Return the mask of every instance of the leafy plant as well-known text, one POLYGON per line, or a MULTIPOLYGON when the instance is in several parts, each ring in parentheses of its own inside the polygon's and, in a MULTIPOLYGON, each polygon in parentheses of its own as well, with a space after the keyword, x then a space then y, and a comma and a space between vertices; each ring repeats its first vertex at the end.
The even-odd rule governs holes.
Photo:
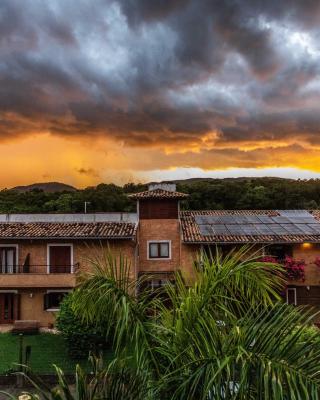
POLYGON ((70 357, 75 359, 88 358, 89 352, 96 352, 107 345, 106 328, 92 323, 84 323, 79 316, 76 316, 72 308, 73 300, 73 296, 72 293, 66 296, 61 304, 57 320, 57 326, 66 341, 68 352, 70 357))
POLYGON ((291 257, 287 256, 286 255, 284 262, 284 268, 285 268, 288 279, 288 280, 303 281, 305 280, 305 267, 306 265, 304 260, 297 260, 291 257))
POLYGON ((30 371, 23 375, 32 385, 36 392, 23 392, 19 397, 12 396, 4 392, 0 392, 13 400, 96 400, 147 400, 150 390, 146 384, 145 376, 142 374, 138 374, 133 370, 126 366, 117 364, 116 362, 112 363, 107 367, 103 366, 102 360, 93 356, 90 356, 92 371, 89 375, 77 364, 75 374, 75 382, 72 386, 63 372, 59 367, 55 366, 55 371, 58 383, 55 387, 50 387, 30 371))
POLYGON ((282 267, 271 262, 262 262, 247 247, 224 257, 218 252, 212 258, 203 254, 192 284, 186 282, 177 272, 175 284, 168 282, 165 288, 171 307, 162 302, 163 292, 150 298, 150 293, 142 291, 137 297, 136 290, 143 282, 133 279, 129 262, 122 255, 116 258, 107 253, 103 260, 94 262, 92 271, 82 275, 73 298, 73 311, 87 323, 103 324, 114 333, 115 358, 104 372, 95 378, 97 387, 103 386, 105 391, 90 392, 92 385, 77 371, 77 379, 87 397, 72 397, 60 373, 59 393, 67 393, 66 397, 51 397, 59 400, 84 399, 92 400, 109 399, 131 399, 132 392, 137 399, 210 400, 215 399, 238 400, 259 399, 263 400, 302 399, 318 400, 320 387, 320 334, 311 327, 314 315, 300 307, 296 308, 280 302, 278 293, 284 285, 284 272, 282 267), (109 379, 115 382, 116 392, 108 392, 109 379))

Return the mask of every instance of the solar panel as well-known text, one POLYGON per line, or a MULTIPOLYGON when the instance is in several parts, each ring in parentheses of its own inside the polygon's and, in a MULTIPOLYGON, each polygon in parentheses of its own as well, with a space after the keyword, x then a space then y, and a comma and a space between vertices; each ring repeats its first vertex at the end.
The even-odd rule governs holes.
POLYGON ((243 225, 242 228, 245 235, 250 235, 254 236, 259 235, 259 234, 256 229, 254 225, 253 224, 249 224, 247 225, 243 225))
POLYGON ((220 220, 220 216, 207 216, 205 217, 206 223, 211 224, 217 224, 221 223, 220 220))
POLYGON ((288 217, 306 217, 311 216, 310 212, 309 212, 306 210, 277 210, 277 211, 281 216, 288 217))
POLYGON ((254 227, 257 231, 259 235, 273 235, 273 231, 270 229, 270 225, 268 224, 255 224, 254 227))
POLYGON ((268 216, 262 215, 258 215, 260 216, 257 216, 258 221, 257 221, 258 223, 261 222, 265 224, 272 223, 274 223, 273 219, 271 219, 273 218, 268 216))
POLYGON ((281 224, 281 228, 282 227, 286 230, 287 234, 296 235, 296 234, 300 235, 303 234, 302 228, 301 230, 297 225, 291 224, 281 224))
POLYGON ((198 225, 202 224, 206 224, 206 221, 207 217, 205 216, 195 216, 195 220, 198 225))
POLYGON ((307 224, 296 224, 296 226, 300 229, 302 233, 306 235, 310 235, 317 234, 317 231, 313 229, 307 224))
POLYGON ((236 222, 235 216, 221 216, 220 219, 221 223, 224 224, 235 224, 236 222))
POLYGON ((253 215, 249 216, 251 215, 247 216, 246 215, 247 221, 248 223, 252 224, 256 223, 260 223, 260 221, 258 217, 258 216, 253 215))
POLYGON ((288 233, 288 231, 282 226, 278 224, 271 224, 273 225, 269 225, 270 230, 272 231, 272 235, 287 235, 288 233))
POLYGON ((237 224, 227 224, 226 227, 232 236, 233 235, 244 235, 244 233, 242 229, 241 225, 237 224))
POLYGON ((285 217, 279 216, 275 216, 277 217, 271 217, 272 221, 278 224, 283 224, 290 223, 289 219, 285 217))
POLYGON ((291 223, 298 224, 317 223, 317 220, 311 216, 309 217, 311 218, 307 217, 288 217, 288 219, 290 222, 291 223))
POLYGON ((320 222, 315 219, 312 214, 304 210, 286 210, 284 211, 279 211, 280 216, 256 215, 196 215, 195 220, 199 227, 200 233, 205 236, 215 235, 224 236, 233 235, 238 236, 251 235, 249 236, 266 235, 274 236, 306 235, 320 235, 320 222))
POLYGON ((205 236, 212 235, 213 232, 212 229, 211 225, 205 225, 201 224, 200 226, 199 224, 200 233, 205 236))
POLYGON ((320 225, 319 223, 317 224, 308 224, 307 226, 315 231, 315 234, 320 234, 320 225))
POLYGON ((213 225, 212 228, 213 234, 217 235, 221 235, 226 236, 230 235, 230 233, 227 229, 225 225, 221 224, 217 225, 213 225))

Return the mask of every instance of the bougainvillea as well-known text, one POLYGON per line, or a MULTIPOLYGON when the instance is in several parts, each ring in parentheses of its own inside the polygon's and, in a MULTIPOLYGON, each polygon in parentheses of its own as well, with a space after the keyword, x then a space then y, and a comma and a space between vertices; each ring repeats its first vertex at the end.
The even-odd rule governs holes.
MULTIPOLYGON (((288 280, 300 281, 304 281, 305 279, 305 267, 306 265, 304 260, 297 260, 289 256, 286 256, 284 260, 277 260, 275 257, 271 256, 264 256, 261 260, 262 262, 269 263, 276 263, 281 265, 284 267, 286 274, 288 280)), ((320 256, 318 259, 319 264, 317 264, 320 268, 320 256)))
POLYGON ((287 276, 289 280, 302 281, 306 280, 305 279, 305 267, 306 265, 304 260, 297 260, 291 257, 287 256, 286 255, 283 265, 286 271, 287 276))
POLYGON ((314 262, 315 265, 320 268, 320 257, 319 256, 317 257, 316 258, 314 262))

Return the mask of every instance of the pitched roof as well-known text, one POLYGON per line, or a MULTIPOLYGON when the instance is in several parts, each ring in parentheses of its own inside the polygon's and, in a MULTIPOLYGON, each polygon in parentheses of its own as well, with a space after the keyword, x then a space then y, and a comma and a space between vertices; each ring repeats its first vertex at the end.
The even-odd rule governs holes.
POLYGON ((155 190, 150 190, 142 192, 132 194, 128 196, 132 199, 180 199, 184 199, 188 197, 188 194, 183 193, 175 191, 171 191, 162 189, 153 189, 155 190))
POLYGON ((119 222, 106 222, 84 223, 43 222, 25 223, 20 223, 10 222, 8 223, 0 223, 0 238, 17 239, 45 239, 49 238, 68 239, 129 239, 134 237, 136 233, 137 223, 119 222))
POLYGON ((320 212, 316 211, 294 210, 290 211, 264 210, 216 210, 212 211, 184 211, 180 212, 182 235, 182 241, 186 243, 292 243, 313 242, 320 242, 320 212))

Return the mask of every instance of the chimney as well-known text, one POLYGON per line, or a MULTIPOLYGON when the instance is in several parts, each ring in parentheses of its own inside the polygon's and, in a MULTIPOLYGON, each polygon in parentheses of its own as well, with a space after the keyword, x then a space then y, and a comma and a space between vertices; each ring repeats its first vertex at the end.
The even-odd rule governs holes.
POLYGON ((176 184, 166 183, 153 183, 148 185, 148 190, 150 191, 158 189, 161 189, 167 191, 175 192, 176 190, 176 184))

